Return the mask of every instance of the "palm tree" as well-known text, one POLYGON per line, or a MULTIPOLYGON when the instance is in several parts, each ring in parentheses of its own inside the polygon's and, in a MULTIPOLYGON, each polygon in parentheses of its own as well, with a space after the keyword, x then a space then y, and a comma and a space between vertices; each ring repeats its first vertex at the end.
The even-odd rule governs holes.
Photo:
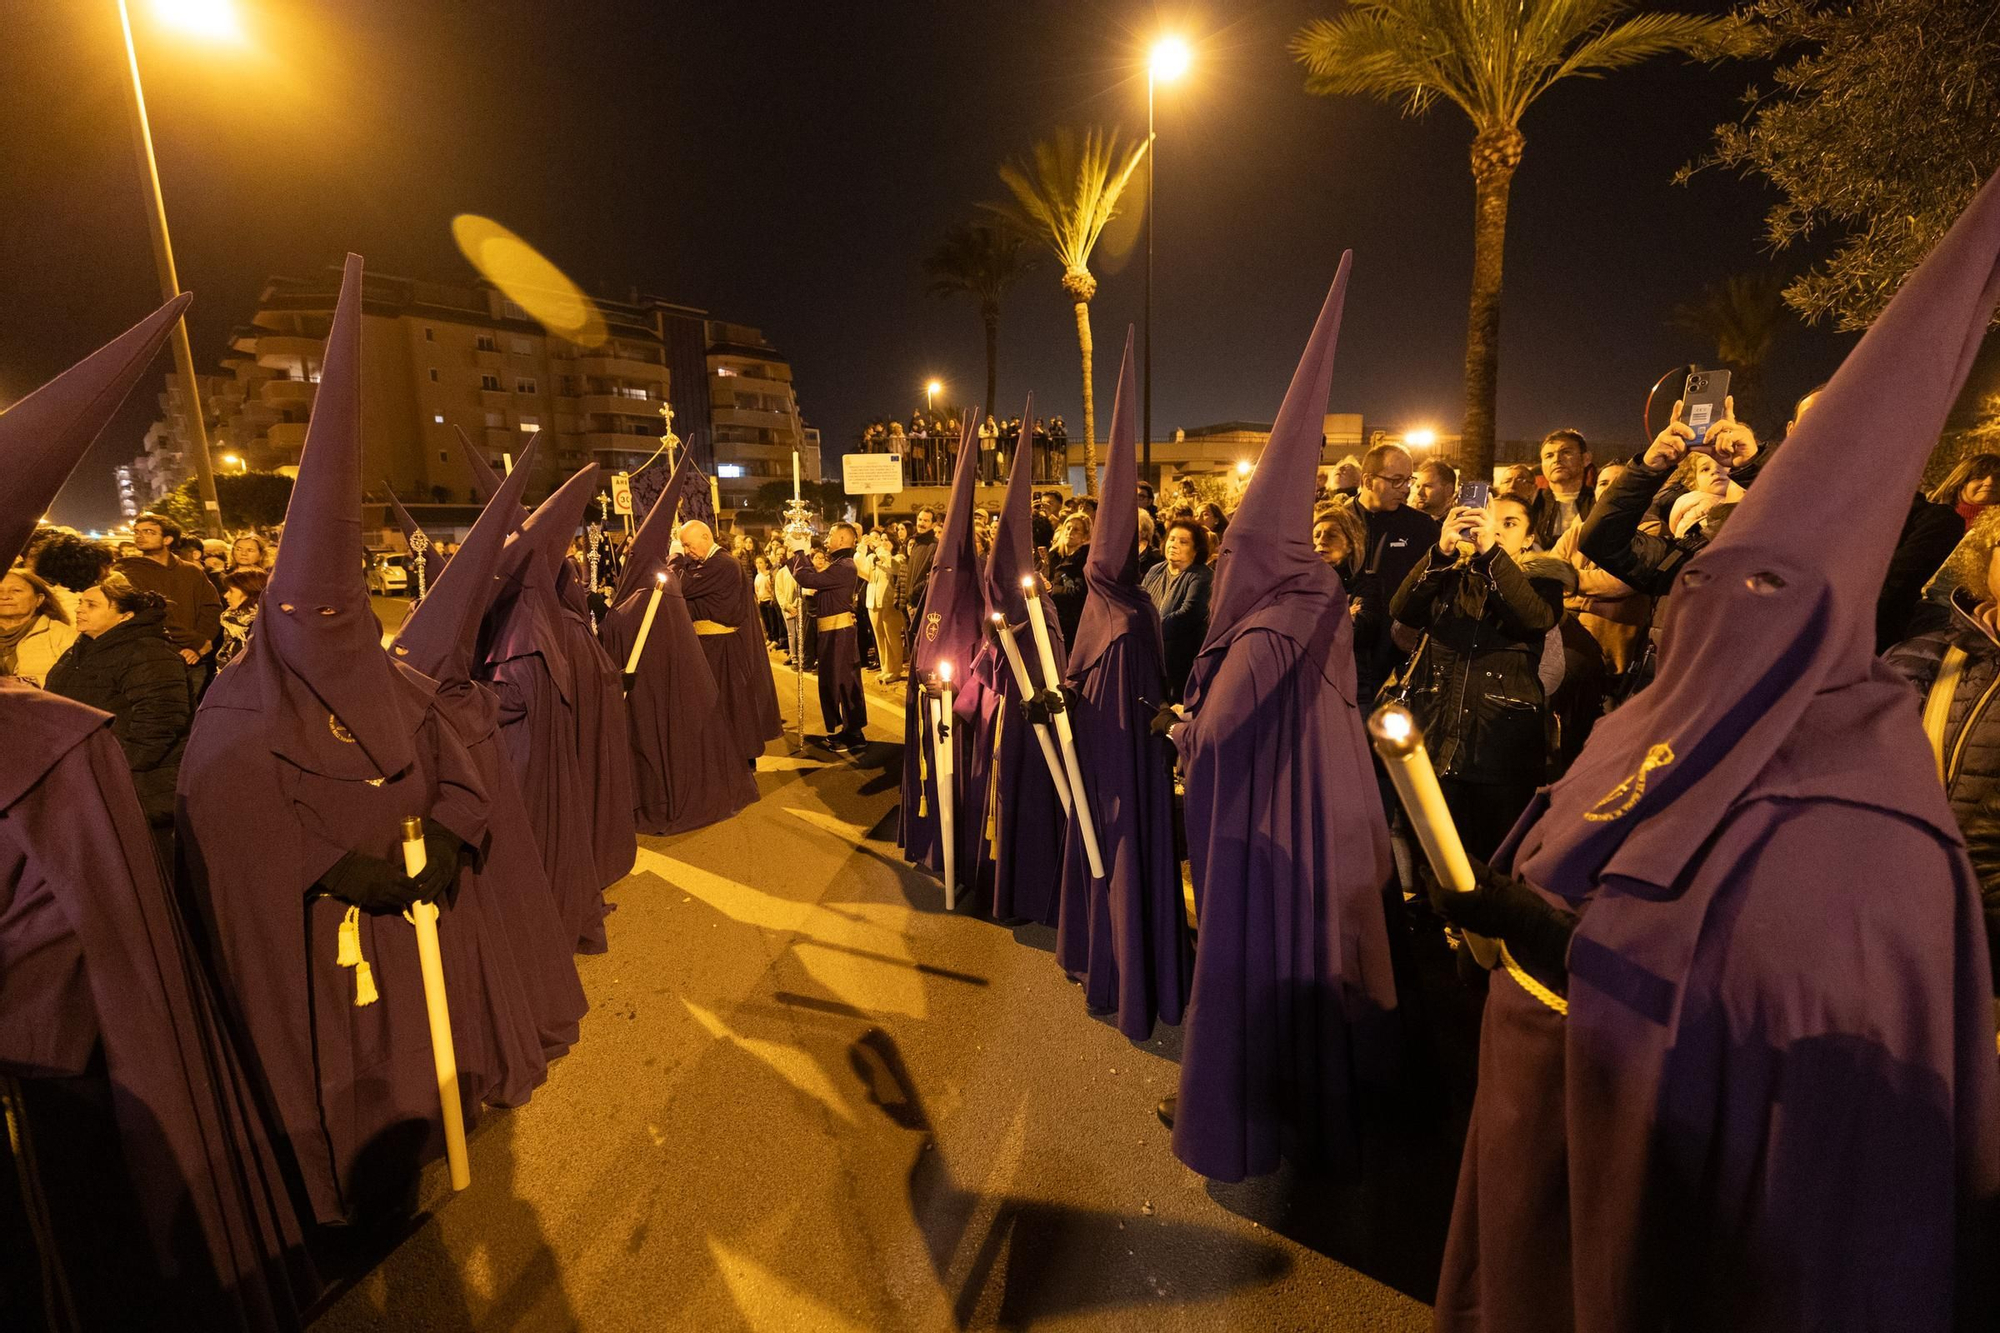
POLYGON ((1092 129, 1081 132, 1065 128, 1035 147, 1027 160, 1000 166, 1000 178, 1013 195, 1013 203, 983 205, 1021 235, 1044 242, 1062 265, 1061 288, 1073 304, 1081 357, 1087 492, 1095 496, 1098 486, 1094 426, 1093 353, 1088 307, 1098 285, 1088 266, 1092 252, 1105 226, 1118 214, 1122 196, 1147 148, 1143 138, 1126 146, 1117 130, 1092 129))
POLYGON ((1718 360, 1732 370, 1732 392, 1739 416, 1749 418, 1757 405, 1763 367, 1779 334, 1789 322, 1789 311, 1783 299, 1784 277, 1770 272, 1739 273, 1705 285, 1697 299, 1676 306, 1671 317, 1678 328, 1714 341, 1718 360))
POLYGON ((986 338, 986 416, 994 415, 997 397, 997 336, 1002 297, 1032 261, 1023 252, 1027 238, 1010 229, 987 224, 960 224, 952 227, 923 263, 930 280, 927 289, 932 296, 968 295, 977 298, 986 338))
POLYGON ((1595 75, 1661 54, 1679 52, 1719 57, 1738 50, 1740 28, 1733 19, 1650 13, 1625 17, 1635 0, 1354 0, 1338 17, 1315 20, 1293 36, 1289 47, 1307 69, 1307 90, 1320 95, 1360 95, 1401 104, 1406 114, 1418 115, 1443 96, 1464 111, 1475 128, 1470 157, 1475 189, 1475 244, 1466 351, 1464 441, 1467 466, 1489 471, 1494 449, 1500 292, 1509 189, 1525 146, 1519 120, 1538 97, 1563 78, 1595 75))

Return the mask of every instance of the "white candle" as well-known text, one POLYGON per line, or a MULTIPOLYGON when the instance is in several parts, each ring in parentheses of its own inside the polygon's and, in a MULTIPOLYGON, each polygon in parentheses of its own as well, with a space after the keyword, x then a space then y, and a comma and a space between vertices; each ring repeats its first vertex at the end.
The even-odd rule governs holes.
POLYGON ((638 633, 624 669, 624 674, 628 676, 634 674, 653 625, 664 589, 665 573, 656 575, 656 585, 650 596, 638 633))
POLYGON ((798 451, 794 450, 792 454, 792 464, 794 488, 794 501, 799 502, 801 495, 800 458, 798 451))
MULTIPOLYGON (((1072 808, 1077 819, 1093 879, 1103 879, 1104 871, 1100 851, 1076 752, 1070 722, 1065 709, 1056 711, 1053 715, 1074 801, 1072 808)), ((1023 576, 1022 585, 1030 626, 1035 639, 1047 689, 1060 693, 1061 685, 1043 612, 1033 576, 1023 576)))
MULTIPOLYGON (((471 1182, 459 1084, 437 928, 438 911, 434 903, 416 903, 408 914, 416 933, 421 978, 424 990, 451 1184, 454 1190, 464 1190, 471 1182)), ((428 866, 420 819, 413 816, 402 819, 402 847, 407 875, 414 879, 428 866)))
MULTIPOLYGON (((993 628, 1016 683, 1020 698, 1025 703, 1035 692, 1017 643, 1002 614, 996 613, 991 616, 993 628)), ((1033 728, 1051 775, 1052 781, 1066 816, 1071 813, 1071 799, 1060 759, 1057 754, 1054 741, 1046 724, 1037 721, 1033 728)))
POLYGON ((719 482, 717 478, 711 477, 710 482, 712 508, 716 517, 720 518, 721 511, 719 495, 719 482))
MULTIPOLYGON (((1376 749, 1389 773, 1432 870, 1446 890, 1471 893, 1477 888, 1474 874, 1437 779, 1422 734, 1409 710, 1398 703, 1384 704, 1368 721, 1376 749)), ((1497 946, 1483 937, 1465 933, 1466 944, 1481 965, 1490 968, 1497 959, 1497 946)))

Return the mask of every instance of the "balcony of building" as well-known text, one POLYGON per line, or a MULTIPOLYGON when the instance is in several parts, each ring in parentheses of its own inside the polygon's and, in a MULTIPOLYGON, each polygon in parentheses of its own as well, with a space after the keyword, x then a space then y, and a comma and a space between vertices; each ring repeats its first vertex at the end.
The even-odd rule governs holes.
POLYGON ((669 377, 667 366, 627 356, 611 355, 593 353, 579 356, 567 363, 557 362, 558 368, 574 366, 576 374, 628 380, 649 385, 660 385, 662 394, 669 377))
POLYGON ((590 429, 577 436, 583 448, 600 455, 630 455, 632 463, 642 462, 653 455, 659 448, 659 440, 653 437, 590 429))
POLYGON ((504 368, 505 359, 502 353, 496 349, 477 348, 470 354, 474 367, 484 371, 499 371, 504 368))
POLYGON ((258 389, 258 401, 269 407, 282 411, 286 409, 310 410, 316 394, 316 384, 307 381, 282 378, 272 378, 262 382, 258 389))
POLYGON ((315 375, 324 355, 324 340, 288 334, 262 334, 255 339, 255 357, 258 365, 274 369, 290 371, 297 370, 302 374, 315 375))
POLYGON ((586 393, 574 400, 582 413, 608 416, 642 418, 656 424, 660 422, 659 411, 661 404, 660 400, 607 393, 586 393))
POLYGON ((488 409, 505 409, 513 403, 513 396, 504 389, 486 389, 482 388, 478 395, 481 405, 488 409))
POLYGON ((303 448, 308 427, 304 422, 279 422, 270 423, 265 432, 266 446, 272 453, 286 457, 290 461, 295 462, 303 448))

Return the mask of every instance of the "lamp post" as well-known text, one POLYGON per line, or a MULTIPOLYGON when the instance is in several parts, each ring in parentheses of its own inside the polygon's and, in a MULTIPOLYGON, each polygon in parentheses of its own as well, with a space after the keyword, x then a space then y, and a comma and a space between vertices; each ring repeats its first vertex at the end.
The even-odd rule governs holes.
POLYGON ((943 390, 942 382, 934 378, 927 381, 925 385, 926 401, 926 412, 927 416, 933 412, 935 395, 943 390))
POLYGON ((1183 75, 1191 62, 1191 52, 1186 42, 1179 37, 1169 36, 1157 40, 1151 49, 1147 69, 1147 151, 1146 258, 1143 324, 1145 333, 1142 372, 1141 476, 1150 483, 1154 480, 1151 455, 1151 321, 1154 272, 1155 186, 1157 163, 1155 119, 1155 90, 1158 83, 1174 81, 1183 75))
MULTIPOLYGON (((149 193, 149 225, 163 300, 172 300, 180 293, 127 2, 117 0, 130 76, 136 147, 149 193)), ((175 365, 183 387, 182 403, 207 533, 222 536, 220 509, 185 315, 174 324, 171 336, 175 365)), ((163 16, 202 36, 227 38, 236 35, 234 16, 225 0, 159 6, 163 16)))

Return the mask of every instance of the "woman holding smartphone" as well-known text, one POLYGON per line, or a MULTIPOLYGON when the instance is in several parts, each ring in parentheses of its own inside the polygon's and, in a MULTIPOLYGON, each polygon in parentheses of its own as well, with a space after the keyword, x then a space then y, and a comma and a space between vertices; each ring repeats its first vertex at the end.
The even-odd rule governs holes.
MULTIPOLYGON (((1512 494, 1490 496, 1483 505, 1459 503, 1446 515, 1439 539, 1391 597, 1390 612, 1395 621, 1428 635, 1413 669, 1410 704, 1421 724, 1448 803, 1468 852, 1482 860, 1490 858, 1547 774, 1550 755, 1550 715, 1541 668, 1550 637, 1562 617, 1561 585, 1528 578, 1519 562, 1532 537, 1528 507, 1512 494)), ((1460 501, 1479 498, 1470 486, 1461 492, 1460 501)))

